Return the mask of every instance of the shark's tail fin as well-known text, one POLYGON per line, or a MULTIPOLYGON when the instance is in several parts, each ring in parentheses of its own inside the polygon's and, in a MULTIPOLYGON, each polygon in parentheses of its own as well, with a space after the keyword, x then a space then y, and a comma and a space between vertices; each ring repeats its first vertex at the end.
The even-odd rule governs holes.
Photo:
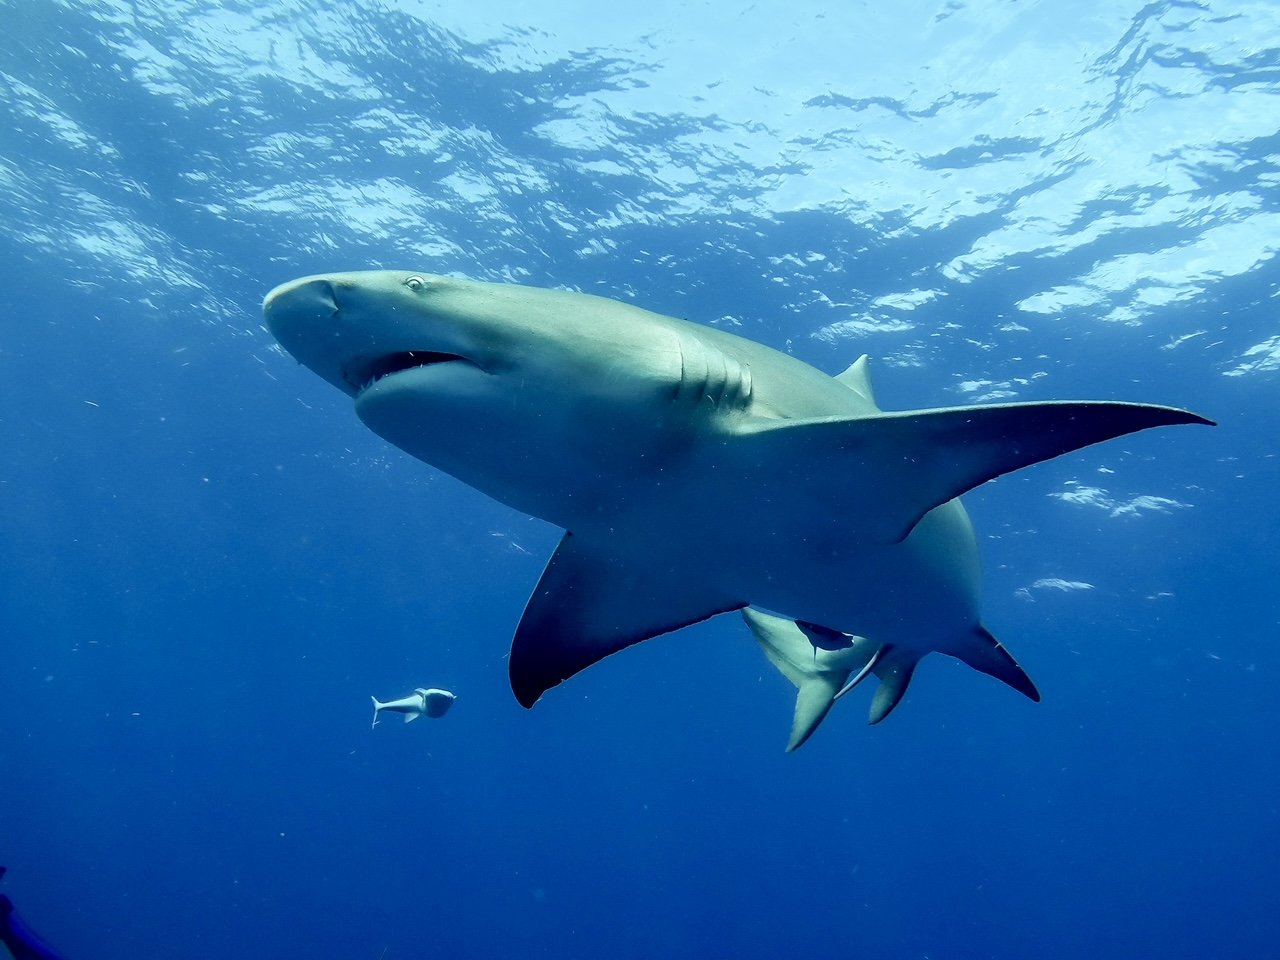
POLYGON ((387 706, 382 703, 375 697, 371 697, 374 713, 371 729, 376 727, 379 721, 379 712, 387 706))
POLYGON ((797 688, 797 697, 787 751, 794 751, 808 739, 826 716, 842 688, 849 689, 864 676, 879 656, 879 648, 863 639, 846 637, 843 648, 835 648, 834 631, 817 631, 810 623, 802 626, 791 620, 770 615, 748 607, 742 610, 742 615, 766 656, 797 688), (813 643, 814 633, 829 635, 831 649, 813 643), (849 681, 851 674, 856 674, 856 680, 849 681))

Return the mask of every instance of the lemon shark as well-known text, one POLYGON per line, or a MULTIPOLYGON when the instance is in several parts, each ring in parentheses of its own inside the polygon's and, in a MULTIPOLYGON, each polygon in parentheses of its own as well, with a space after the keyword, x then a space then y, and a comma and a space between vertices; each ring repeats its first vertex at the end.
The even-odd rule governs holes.
POLYGON ((1040 695, 1022 668, 981 623, 978 543, 958 496, 993 477, 1112 438, 1155 426, 1211 422, 1181 408, 1111 401, 1051 401, 882 412, 875 402, 864 356, 836 378, 779 351, 724 331, 586 294, 401 271, 364 271, 301 278, 277 287, 264 300, 265 323, 281 345, 301 363, 354 399, 355 414, 377 435, 502 503, 566 530, 527 604, 512 641, 508 667, 515 697, 526 708, 573 674, 635 643, 748 606, 747 620, 773 660, 801 688, 791 746, 804 741, 851 678, 878 677, 871 719, 880 720, 901 700, 919 658, 932 651, 952 656, 1038 701, 1040 695))

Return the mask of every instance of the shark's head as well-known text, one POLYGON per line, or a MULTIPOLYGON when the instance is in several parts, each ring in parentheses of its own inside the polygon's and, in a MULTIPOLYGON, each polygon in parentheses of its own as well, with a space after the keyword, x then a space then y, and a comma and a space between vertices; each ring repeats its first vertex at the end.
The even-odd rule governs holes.
POLYGON ((427 274, 404 271, 370 271, 307 277, 281 285, 268 293, 263 308, 270 332, 300 362, 357 400, 373 389, 415 383, 443 394, 481 381, 483 377, 516 372, 522 358, 513 341, 516 326, 507 317, 493 315, 498 304, 475 294, 502 287, 427 274))
POLYGON ((548 499, 608 495, 597 488, 603 465, 623 457, 641 464, 679 431, 681 399, 686 393, 700 400, 702 395, 686 388, 685 339, 671 321, 635 307, 592 296, 512 285, 484 283, 408 271, 370 271, 307 277, 281 285, 268 294, 263 307, 269 330, 294 358, 353 398, 360 420, 385 439, 508 504, 557 522, 561 512, 548 499))

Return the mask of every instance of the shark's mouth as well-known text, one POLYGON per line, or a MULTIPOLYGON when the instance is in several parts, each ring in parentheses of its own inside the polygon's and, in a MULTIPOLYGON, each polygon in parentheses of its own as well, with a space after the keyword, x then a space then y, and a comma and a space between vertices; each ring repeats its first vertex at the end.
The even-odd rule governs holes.
POLYGON ((407 370, 456 361, 465 361, 464 357, 446 353, 422 350, 416 350, 389 354, 381 357, 356 359, 345 365, 343 373, 346 381, 358 395, 382 378, 407 370))

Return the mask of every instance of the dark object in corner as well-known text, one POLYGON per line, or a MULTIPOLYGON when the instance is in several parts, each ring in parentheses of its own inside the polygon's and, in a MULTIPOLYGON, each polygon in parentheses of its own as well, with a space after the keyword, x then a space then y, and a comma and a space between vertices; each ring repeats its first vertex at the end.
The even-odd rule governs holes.
MULTIPOLYGON (((62 956, 39 937, 21 918, 17 913, 12 902, 6 895, 0 894, 0 940, 15 960, 65 960, 62 956)), ((0 878, 4 876, 5 868, 0 866, 0 878)))

